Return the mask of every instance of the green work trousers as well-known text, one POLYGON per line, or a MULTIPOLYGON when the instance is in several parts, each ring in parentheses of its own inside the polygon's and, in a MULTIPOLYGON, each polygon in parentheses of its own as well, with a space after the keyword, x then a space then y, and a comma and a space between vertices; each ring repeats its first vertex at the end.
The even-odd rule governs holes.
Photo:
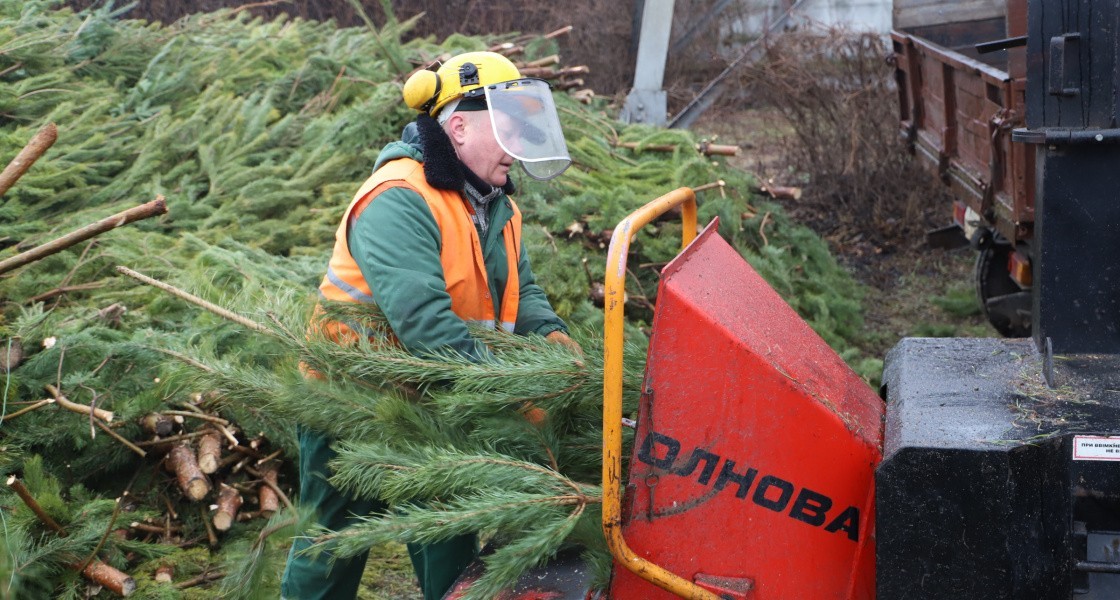
MULTIPOLYGON (((338 530, 357 521, 359 517, 385 510, 384 505, 376 501, 352 499, 330 484, 327 464, 336 454, 330 447, 332 440, 306 428, 299 428, 300 504, 316 507, 318 524, 333 530, 338 530)), ((312 544, 306 537, 297 537, 292 545, 282 582, 281 593, 283 600, 355 599, 369 553, 349 559, 334 559, 328 551, 315 556, 301 553, 312 544)), ((464 535, 441 543, 425 545, 409 544, 408 549, 425 600, 439 600, 476 555, 477 541, 475 535, 464 535)))

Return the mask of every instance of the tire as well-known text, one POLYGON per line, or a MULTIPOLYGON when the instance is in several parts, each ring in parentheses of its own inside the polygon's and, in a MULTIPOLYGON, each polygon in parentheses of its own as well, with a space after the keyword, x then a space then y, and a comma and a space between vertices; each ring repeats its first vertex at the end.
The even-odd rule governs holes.
POLYGON ((976 285, 977 293, 984 315, 992 326, 1004 337, 1029 337, 1031 333, 1031 320, 1029 312, 1029 295, 1011 277, 1007 267, 1009 258, 1015 247, 1005 243, 992 242, 984 245, 980 248, 976 264, 976 285), (1007 302, 1008 298, 1018 300, 1007 302))

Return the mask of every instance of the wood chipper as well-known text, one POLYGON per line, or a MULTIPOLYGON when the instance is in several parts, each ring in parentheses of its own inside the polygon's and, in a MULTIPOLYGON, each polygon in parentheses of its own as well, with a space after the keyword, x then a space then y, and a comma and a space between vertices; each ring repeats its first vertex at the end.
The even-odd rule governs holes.
MULTIPOLYGON (((614 599, 972 599, 1120 599, 1120 264, 1120 203, 1114 200, 1120 177, 1120 2, 1032 0, 1028 6, 1026 126, 1013 131, 1015 141, 1031 145, 1037 165, 1032 339, 903 339, 888 356, 880 395, 857 377, 721 237, 715 221, 696 236, 694 195, 685 188, 655 200, 619 223, 612 238, 606 278, 603 476, 603 529, 616 562, 607 597, 614 599), (622 478, 620 391, 623 289, 628 244, 641 227, 677 204, 682 206, 685 248, 662 272, 628 477, 622 478)), ((551 578, 546 574, 509 593, 508 598, 594 598, 575 576, 551 578)))

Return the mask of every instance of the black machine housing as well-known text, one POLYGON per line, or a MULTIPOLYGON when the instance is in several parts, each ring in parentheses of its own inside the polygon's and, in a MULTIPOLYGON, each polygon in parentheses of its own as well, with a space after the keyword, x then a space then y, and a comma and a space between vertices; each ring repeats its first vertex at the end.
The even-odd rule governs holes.
POLYGON ((887 356, 883 391, 888 405, 883 461, 877 473, 877 584, 879 600, 972 598, 1089 599, 1120 598, 1120 203, 1120 1, 1031 0, 1028 10, 1027 128, 1014 132, 1014 140, 1035 146, 1037 165, 1032 339, 905 339, 887 356))

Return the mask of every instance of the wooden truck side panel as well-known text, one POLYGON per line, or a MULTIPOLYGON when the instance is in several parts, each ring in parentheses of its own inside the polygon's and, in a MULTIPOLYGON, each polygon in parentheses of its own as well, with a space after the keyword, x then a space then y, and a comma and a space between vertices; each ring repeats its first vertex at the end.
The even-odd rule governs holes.
POLYGON ((974 46, 1025 32, 1025 3, 1019 0, 1006 3, 980 2, 930 2, 923 0, 895 0, 895 30, 891 32, 900 102, 901 132, 914 151, 962 201, 985 219, 988 225, 1013 243, 1030 238, 1033 228, 1034 169, 1032 149, 1011 142, 1011 129, 1024 125, 1025 61, 1022 47, 981 55, 974 46), (936 23, 935 17, 947 18, 950 13, 955 21, 936 23), (910 23, 911 29, 898 28, 910 23))

